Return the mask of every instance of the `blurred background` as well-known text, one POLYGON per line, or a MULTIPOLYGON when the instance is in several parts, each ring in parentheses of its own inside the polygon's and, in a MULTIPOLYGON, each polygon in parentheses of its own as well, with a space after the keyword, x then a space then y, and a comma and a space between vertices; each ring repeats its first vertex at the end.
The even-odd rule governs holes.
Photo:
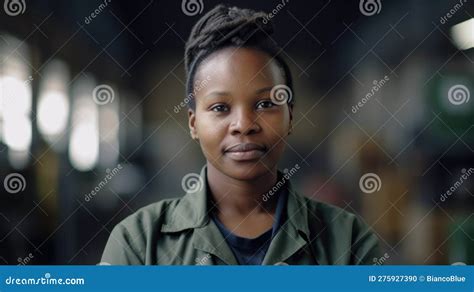
POLYGON ((198 1, 111 1, 7 0, 0 12, 0 264, 16 265, 43 264, 97 264, 112 228, 120 221, 143 206, 161 199, 184 195, 182 181, 186 174, 199 173, 205 161, 198 144, 189 137, 185 104, 184 44, 192 26, 200 16, 220 2, 265 11, 276 26, 274 38, 282 47, 293 74, 296 100, 294 130, 288 141, 286 153, 280 168, 290 170, 297 164, 301 167, 292 177, 297 190, 309 197, 331 203, 361 216, 378 234, 384 255, 373 264, 474 264, 474 258, 474 154, 474 48, 474 1, 391 0, 351 1, 198 1))

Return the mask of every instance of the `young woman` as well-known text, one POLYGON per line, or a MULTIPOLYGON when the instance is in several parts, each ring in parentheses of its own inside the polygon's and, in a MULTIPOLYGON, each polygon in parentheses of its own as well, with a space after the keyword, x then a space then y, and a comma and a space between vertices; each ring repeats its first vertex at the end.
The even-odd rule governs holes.
POLYGON ((376 236, 356 216, 336 207, 311 200, 298 194, 292 187, 288 175, 278 171, 277 165, 284 151, 286 138, 292 130, 294 100, 291 95, 292 82, 289 68, 279 54, 280 50, 270 37, 273 31, 266 14, 244 9, 219 5, 203 16, 195 25, 186 44, 185 56, 187 77, 187 92, 191 98, 188 113, 190 134, 200 145, 207 162, 201 173, 203 187, 194 193, 188 193, 183 198, 161 201, 143 208, 120 223, 113 229, 101 261, 112 264, 158 265, 238 265, 269 265, 278 264, 301 265, 328 264, 372 264, 378 256, 376 236), (280 89, 286 90, 282 99, 280 89))

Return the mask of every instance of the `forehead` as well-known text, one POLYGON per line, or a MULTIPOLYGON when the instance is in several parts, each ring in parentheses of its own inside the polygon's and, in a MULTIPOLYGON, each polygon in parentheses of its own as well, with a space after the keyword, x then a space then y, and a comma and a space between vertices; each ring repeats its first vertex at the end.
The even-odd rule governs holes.
POLYGON ((260 87, 285 83, 282 71, 277 64, 277 61, 273 60, 270 55, 255 48, 242 48, 228 47, 212 54, 201 63, 196 73, 196 80, 202 80, 206 79, 210 80, 208 89, 217 87, 228 90, 260 87))

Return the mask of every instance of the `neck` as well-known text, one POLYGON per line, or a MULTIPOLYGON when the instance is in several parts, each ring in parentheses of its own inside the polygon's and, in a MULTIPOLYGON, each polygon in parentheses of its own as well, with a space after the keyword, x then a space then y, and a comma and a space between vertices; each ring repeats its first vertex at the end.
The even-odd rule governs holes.
POLYGON ((214 202, 217 206, 219 213, 246 215, 252 212, 274 212, 276 205, 276 197, 269 200, 263 200, 263 195, 277 183, 277 169, 270 171, 259 177, 252 180, 241 180, 235 179, 226 175, 217 169, 210 163, 207 163, 207 173, 208 183, 214 202))

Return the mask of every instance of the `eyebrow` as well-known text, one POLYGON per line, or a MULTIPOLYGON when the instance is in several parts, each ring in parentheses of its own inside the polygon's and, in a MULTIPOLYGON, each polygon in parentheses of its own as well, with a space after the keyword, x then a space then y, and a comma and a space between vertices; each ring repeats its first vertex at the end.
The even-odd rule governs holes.
POLYGON ((213 98, 219 96, 226 96, 231 95, 230 92, 224 91, 214 91, 205 96, 206 99, 211 98, 213 98))
POLYGON ((266 87, 258 90, 257 89, 256 94, 260 94, 267 91, 271 91, 273 88, 273 86, 269 86, 271 87, 266 87))
MULTIPOLYGON (((231 95, 231 93, 227 91, 214 91, 203 97, 206 98, 211 98, 219 96, 227 96, 231 95)), ((273 87, 274 86, 269 86, 271 87, 267 87, 259 89, 256 92, 255 90, 255 94, 260 94, 264 92, 271 91, 273 87)))

